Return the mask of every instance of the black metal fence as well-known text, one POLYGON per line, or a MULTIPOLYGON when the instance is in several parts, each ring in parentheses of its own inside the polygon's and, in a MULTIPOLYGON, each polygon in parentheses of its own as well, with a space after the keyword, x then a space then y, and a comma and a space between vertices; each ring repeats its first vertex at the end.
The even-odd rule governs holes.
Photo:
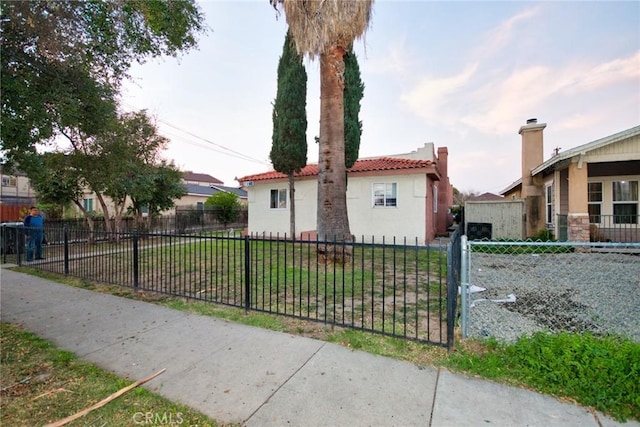
MULTIPOLYGON (((29 263, 29 267, 60 274, 75 276, 93 281, 131 287, 138 290, 212 302, 262 312, 284 315, 450 347, 452 347, 459 275, 459 236, 454 239, 457 249, 447 248, 443 245, 427 246, 396 241, 339 243, 307 240, 287 240, 286 236, 260 235, 244 236, 227 232, 211 232, 195 234, 157 233, 114 233, 100 232, 99 238, 88 230, 67 227, 54 231, 56 236, 45 248, 45 260, 29 263)), ((23 255, 19 250, 14 259, 21 266, 23 255)))

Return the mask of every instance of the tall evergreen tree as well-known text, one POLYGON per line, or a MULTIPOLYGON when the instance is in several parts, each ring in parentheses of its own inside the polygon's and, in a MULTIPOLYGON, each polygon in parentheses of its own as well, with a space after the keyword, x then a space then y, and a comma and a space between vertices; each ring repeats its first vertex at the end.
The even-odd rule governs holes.
POLYGON ((344 57, 345 66, 344 79, 344 105, 345 149, 345 166, 347 169, 352 167, 358 158, 362 129, 362 123, 359 119, 360 106, 360 102, 364 94, 364 85, 362 81, 358 62, 352 45, 344 57))
POLYGON ((293 39, 288 30, 278 68, 278 74, 277 93, 272 114, 273 120, 272 146, 270 156, 274 169, 289 176, 290 236, 295 239, 295 192, 294 173, 300 171, 307 163, 307 150, 306 131, 307 127, 306 108, 306 94, 307 76, 301 57, 296 51, 293 39))

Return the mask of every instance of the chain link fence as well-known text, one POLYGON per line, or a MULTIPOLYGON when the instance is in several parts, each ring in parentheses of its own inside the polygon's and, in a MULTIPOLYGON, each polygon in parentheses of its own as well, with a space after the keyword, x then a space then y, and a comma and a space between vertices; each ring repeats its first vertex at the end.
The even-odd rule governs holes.
POLYGON ((537 331, 591 333, 598 335, 607 334, 621 335, 640 342, 640 243, 515 242, 463 241, 463 255, 461 325, 463 336, 474 337, 494 337, 500 341, 512 342, 522 335, 529 335, 537 331))

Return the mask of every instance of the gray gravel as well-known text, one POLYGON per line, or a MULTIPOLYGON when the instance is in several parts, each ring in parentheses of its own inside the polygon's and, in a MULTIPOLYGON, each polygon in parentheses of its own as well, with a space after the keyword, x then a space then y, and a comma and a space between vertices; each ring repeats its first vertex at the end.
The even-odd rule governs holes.
POLYGON ((528 254, 522 255, 484 254, 471 252, 469 284, 485 287, 486 291, 472 294, 470 299, 472 303, 469 313, 469 336, 492 337, 511 343, 522 335, 529 335, 538 331, 561 332, 591 332, 597 334, 617 333, 640 343, 640 254, 618 253, 571 253, 536 255, 528 254), (511 294, 515 295, 516 303, 495 303, 491 299, 504 299, 511 294))

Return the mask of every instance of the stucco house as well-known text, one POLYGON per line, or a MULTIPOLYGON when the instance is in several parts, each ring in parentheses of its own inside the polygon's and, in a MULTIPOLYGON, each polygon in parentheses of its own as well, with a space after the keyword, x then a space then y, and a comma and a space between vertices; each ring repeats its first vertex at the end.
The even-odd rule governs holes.
POLYGON ((0 163, 0 176, 1 180, 0 191, 0 222, 6 222, 21 221, 24 213, 28 207, 36 204, 36 194, 26 174, 19 172, 14 172, 8 173, 5 169, 4 165, 0 163))
POLYGON ((562 152, 557 149, 549 160, 543 160, 543 130, 547 125, 531 118, 519 131, 522 138, 522 177, 501 192, 505 199, 524 201, 526 237, 530 237, 545 229, 553 230, 556 239, 572 241, 607 240, 622 242, 640 242, 639 194, 640 172, 640 125, 562 152))
MULTIPOLYGON (((177 209, 188 207, 195 207, 200 209, 204 207, 204 202, 211 196, 221 191, 236 194, 241 204, 246 206, 247 202, 247 193, 244 189, 219 185, 212 185, 206 186, 195 184, 184 184, 187 194, 181 198, 175 201, 177 209)), ((175 212, 174 208, 173 210, 164 212, 166 214, 175 212)))
MULTIPOLYGON (((357 241, 382 242, 383 236, 386 242, 402 243, 406 237, 408 243, 424 244, 441 235, 446 235, 450 217, 449 210, 453 201, 453 190, 447 174, 448 151, 446 147, 439 147, 436 156, 433 143, 428 143, 414 152, 380 157, 359 159, 348 171, 347 205, 350 228, 357 241)), ((254 234, 289 235, 289 190, 288 177, 284 174, 274 171, 246 176, 238 179, 247 190, 249 215, 248 232, 254 234)), ((296 237, 307 238, 315 236, 317 217, 317 190, 318 164, 308 164, 295 177, 296 237)))

